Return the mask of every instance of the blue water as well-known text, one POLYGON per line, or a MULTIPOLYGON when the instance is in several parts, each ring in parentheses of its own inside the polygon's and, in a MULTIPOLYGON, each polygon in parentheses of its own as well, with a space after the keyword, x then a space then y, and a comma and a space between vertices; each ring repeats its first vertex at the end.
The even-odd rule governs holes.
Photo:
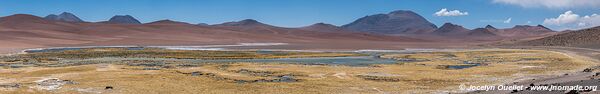
POLYGON ((49 48, 47 49, 42 49, 36 50, 38 49, 34 50, 26 50, 25 52, 29 53, 33 53, 48 52, 57 52, 61 51, 76 50, 80 50, 83 48, 49 48))
POLYGON ((480 64, 475 64, 471 65, 451 65, 446 68, 450 69, 464 69, 473 67, 480 66, 480 64))
POLYGON ((467 65, 451 65, 446 68, 451 69, 463 69, 479 66, 480 66, 482 65, 478 63, 474 63, 469 61, 463 61, 464 64, 469 64, 467 65))

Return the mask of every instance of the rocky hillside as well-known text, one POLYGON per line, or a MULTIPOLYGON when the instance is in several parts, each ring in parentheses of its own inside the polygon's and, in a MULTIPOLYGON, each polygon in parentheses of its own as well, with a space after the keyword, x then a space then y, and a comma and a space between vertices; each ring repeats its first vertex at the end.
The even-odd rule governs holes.
POLYGON ((568 46, 575 47, 596 48, 600 48, 600 27, 593 27, 595 28, 590 28, 581 30, 573 31, 556 35, 551 36, 542 38, 540 39, 533 40, 520 43, 518 43, 522 45, 541 46, 568 46))
POLYGON ((517 25, 512 28, 504 29, 500 30, 497 34, 504 36, 519 37, 537 36, 549 33, 553 33, 554 31, 541 25, 534 26, 526 25, 517 25))

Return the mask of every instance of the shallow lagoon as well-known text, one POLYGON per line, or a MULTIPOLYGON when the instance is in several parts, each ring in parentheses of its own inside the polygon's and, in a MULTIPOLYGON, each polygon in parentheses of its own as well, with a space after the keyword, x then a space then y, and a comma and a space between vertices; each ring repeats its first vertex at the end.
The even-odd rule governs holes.
MULTIPOLYGON (((78 60, 68 59, 63 60, 59 60, 59 62, 71 62, 94 61, 104 61, 108 62, 113 61, 140 60, 165 61, 178 61, 196 63, 232 63, 239 62, 262 63, 289 63, 296 64, 319 65, 337 65, 360 66, 365 66, 373 64, 391 64, 398 63, 398 61, 393 59, 379 58, 378 52, 370 52, 362 51, 358 52, 350 51, 340 51, 338 52, 349 53, 365 54, 369 56, 356 56, 334 57, 312 57, 290 58, 279 58, 257 59, 204 59, 192 59, 170 58, 127 58, 113 57, 95 58, 78 60)), ((122 46, 114 47, 116 46, 111 46, 107 47, 72 47, 58 48, 36 49, 26 50, 23 52, 30 53, 56 52, 78 50, 100 48, 124 48, 127 50, 143 50, 146 48, 156 48, 168 50, 204 50, 208 49, 210 51, 237 51, 229 49, 227 50, 219 48, 204 48, 207 47, 221 47, 219 46, 205 46, 199 47, 165 46, 136 47, 122 46)), ((289 51, 287 50, 273 50, 265 49, 263 50, 252 50, 259 54, 283 54, 287 52, 326 52, 324 51, 298 50, 289 51)), ((242 45, 224 45, 227 46, 243 46, 248 44, 242 45)), ((249 46, 255 46, 254 44, 249 46)))
MULTIPOLYGON (((360 66, 366 66, 374 64, 387 64, 408 63, 412 63, 400 60, 385 58, 380 58, 380 55, 384 54, 395 53, 399 53, 410 54, 418 52, 431 52, 439 50, 442 51, 450 51, 452 50, 436 49, 416 49, 394 50, 365 50, 343 51, 330 51, 308 50, 282 50, 263 49, 259 50, 252 50, 259 54, 276 54, 290 52, 339 52, 363 54, 368 56, 357 56, 335 57, 312 57, 290 58, 279 58, 257 59, 210 59, 212 60, 204 59, 192 59, 170 58, 132 58, 108 57, 87 59, 77 60, 60 60, 60 62, 71 62, 94 61, 98 61, 111 62, 116 61, 139 60, 164 61, 177 61, 195 63, 232 63, 239 62, 262 63, 287 63, 296 64, 319 65, 337 65, 360 66)), ((143 50, 147 48, 156 48, 168 50, 197 50, 220 51, 249 51, 243 49, 239 50, 220 48, 217 47, 247 46, 263 46, 282 45, 286 45, 279 43, 262 43, 258 44, 250 44, 228 45, 219 45, 197 46, 149 46, 145 47, 135 46, 106 46, 84 47, 75 47, 53 48, 31 49, 23 51, 29 53, 52 52, 57 52, 64 51, 88 49, 101 48, 124 48, 127 50, 143 50)), ((476 64, 475 65, 469 64, 471 65, 449 65, 447 69, 462 69, 474 67, 480 65, 476 64)))

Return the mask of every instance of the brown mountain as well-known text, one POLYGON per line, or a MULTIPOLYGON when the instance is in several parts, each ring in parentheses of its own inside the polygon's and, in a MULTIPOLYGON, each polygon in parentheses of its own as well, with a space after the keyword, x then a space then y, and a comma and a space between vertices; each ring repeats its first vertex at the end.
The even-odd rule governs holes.
POLYGON ((322 24, 317 24, 310 26, 302 28, 287 28, 274 26, 262 23, 255 20, 249 19, 233 22, 228 22, 221 24, 213 25, 218 28, 223 29, 242 32, 249 33, 266 35, 273 36, 277 36, 289 38, 297 40, 316 39, 332 39, 339 40, 337 39, 346 40, 364 40, 393 41, 422 41, 422 40, 410 38, 402 37, 395 37, 379 35, 362 33, 352 32, 344 32, 344 30, 335 26, 321 23, 322 24))
POLYGON ((36 23, 39 24, 45 24, 50 23, 41 18, 36 16, 25 14, 14 14, 16 15, 12 15, 0 18, 0 24, 3 26, 15 25, 30 24, 36 23))
MULTIPOLYGON (((438 31, 419 32, 423 34, 411 33, 415 36, 407 36, 403 35, 393 36, 385 34, 365 32, 350 30, 332 25, 323 23, 319 23, 309 26, 297 28, 290 28, 273 26, 250 19, 214 25, 202 26, 169 20, 163 20, 142 24, 135 24, 137 21, 133 21, 134 24, 104 24, 105 23, 120 23, 120 21, 125 21, 118 17, 108 22, 96 23, 88 23, 72 22, 52 20, 46 20, 40 17, 24 14, 18 14, 0 18, 0 44, 21 45, 26 48, 34 47, 71 46, 122 45, 191 45, 214 44, 228 44, 248 42, 276 42, 289 43, 301 48, 311 47, 320 48, 359 48, 363 49, 380 48, 393 48, 409 46, 414 47, 426 46, 433 47, 438 47, 446 45, 459 45, 480 42, 486 42, 498 40, 492 38, 486 37, 495 34, 500 34, 509 32, 538 34, 536 32, 545 32, 552 31, 542 26, 518 26, 508 29, 496 29, 491 26, 481 29, 469 30, 459 25, 448 23, 436 30, 438 31), (436 33, 442 33, 440 35, 431 36, 436 33), (443 42, 438 40, 449 40, 443 42)), ((397 16, 404 13, 389 13, 397 16)))
POLYGON ((551 33, 555 32, 554 31, 541 25, 534 26, 524 25, 516 25, 515 27, 506 29, 499 30, 497 34, 501 36, 510 37, 525 37, 538 36, 542 36, 551 33))
POLYGON ((309 26, 298 28, 300 29, 310 31, 328 32, 340 32, 347 31, 340 27, 334 25, 323 23, 317 23, 309 26))
POLYGON ((487 28, 478 28, 471 30, 468 34, 469 36, 482 37, 493 37, 498 35, 494 33, 498 32, 496 31, 498 30, 494 28, 490 28, 486 27, 487 28))
POLYGON ((478 28, 471 30, 467 33, 468 36, 473 37, 483 37, 487 38, 494 37, 500 37, 495 33, 498 33, 499 30, 496 28, 490 25, 487 25, 483 28, 478 28))
MULTIPOLYGON (((12 48, 50 47, 55 46, 89 46, 132 45, 192 45, 215 44, 230 44, 250 42, 277 42, 294 44, 303 46, 295 46, 304 48, 308 47, 337 48, 375 48, 393 47, 389 45, 374 45, 381 44, 409 42, 423 42, 423 40, 403 37, 379 35, 355 32, 327 32, 306 30, 298 28, 291 28, 277 27, 251 20, 240 21, 231 23, 209 26, 199 26, 191 24, 169 20, 164 20, 143 24, 134 25, 126 24, 83 23, 67 22, 63 21, 47 20, 36 16, 24 14, 19 14, 0 18, 0 44, 10 44, 12 48), (362 45, 353 45, 355 44, 364 44, 362 45)), ((4 50, 1 46, 0 50, 4 50)))
POLYGON ((387 14, 379 14, 367 16, 359 19, 349 24, 341 26, 343 28, 356 31, 373 33, 384 34, 420 34, 427 33, 433 31, 437 28, 436 25, 431 23, 421 16, 411 11, 401 10, 397 10, 399 11, 394 11, 387 14))
POLYGON ((572 31, 555 35, 534 40, 523 42, 519 44, 525 45, 542 46, 568 46, 577 47, 596 48, 600 48, 600 27, 593 27, 595 28, 581 29, 583 30, 572 31))
POLYGON ((76 26, 75 24, 66 22, 58 21, 52 21, 46 20, 40 17, 27 14, 16 14, 14 15, 6 16, 0 18, 0 27, 8 29, 8 28, 12 29, 21 30, 45 30, 49 29, 57 31, 64 31, 73 30, 76 26))
POLYGON ((62 44, 81 43, 85 40, 95 39, 99 37, 96 37, 83 35, 79 35, 76 31, 80 30, 81 26, 79 24, 83 23, 71 23, 62 21, 44 20, 43 18, 31 15, 25 14, 17 14, 0 18, 0 43, 14 42, 11 44, 18 45, 51 45, 62 44))
POLYGON ((244 20, 231 22, 227 22, 220 24, 212 25, 214 26, 218 27, 217 28, 230 30, 239 31, 250 33, 269 34, 283 34, 288 32, 290 30, 286 28, 282 28, 266 24, 262 23, 252 19, 246 19, 244 20))
POLYGON ((442 35, 463 35, 469 32, 469 29, 467 29, 462 26, 450 23, 446 23, 439 28, 432 32, 433 34, 442 35))
POLYGON ((227 22, 220 24, 214 25, 217 26, 271 26, 257 21, 253 19, 246 19, 244 20, 231 22, 227 22))
POLYGON ((168 20, 168 19, 166 20, 161 20, 153 22, 147 23, 145 24, 152 25, 193 25, 188 23, 183 22, 168 20))

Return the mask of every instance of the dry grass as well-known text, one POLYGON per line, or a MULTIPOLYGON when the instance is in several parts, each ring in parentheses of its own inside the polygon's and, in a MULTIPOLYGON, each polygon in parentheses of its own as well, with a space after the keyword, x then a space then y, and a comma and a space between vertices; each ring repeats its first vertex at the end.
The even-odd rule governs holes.
POLYGON ((31 83, 20 89, 0 91, 0 93, 13 93, 17 94, 28 93, 79 93, 92 92, 115 93, 155 94, 210 93, 278 93, 283 94, 332 93, 432 93, 458 90, 457 86, 463 84, 479 85, 488 84, 496 84, 511 80, 517 77, 539 75, 550 75, 567 72, 578 71, 578 69, 593 65, 592 63, 569 57, 559 53, 539 50, 495 50, 462 51, 456 52, 433 52, 410 54, 389 54, 382 56, 388 58, 421 58, 431 60, 429 61, 399 64, 384 64, 365 67, 337 66, 307 65, 263 63, 207 64, 197 67, 171 68, 156 70, 140 70, 140 66, 113 65, 103 64, 51 68, 45 67, 36 67, 13 69, 0 69, 0 83, 9 79, 21 79, 9 81, 13 83, 31 83), (32 82, 41 78, 57 78, 75 81, 79 84, 69 84, 58 90, 53 91, 37 90, 28 88, 32 82), (247 83, 237 83, 236 80, 242 80, 247 81, 265 79, 274 79, 284 75, 290 75, 299 80, 298 82, 269 82, 247 83), (437 66, 442 65, 450 65, 463 64, 463 61, 477 61, 487 65, 463 69, 442 69, 437 66), (210 73, 215 75, 190 76, 192 72, 210 73), (114 90, 104 90, 105 86, 114 86, 114 90), (450 53, 454 58, 447 59, 450 53), (481 62, 477 60, 486 60, 486 62, 481 62))

